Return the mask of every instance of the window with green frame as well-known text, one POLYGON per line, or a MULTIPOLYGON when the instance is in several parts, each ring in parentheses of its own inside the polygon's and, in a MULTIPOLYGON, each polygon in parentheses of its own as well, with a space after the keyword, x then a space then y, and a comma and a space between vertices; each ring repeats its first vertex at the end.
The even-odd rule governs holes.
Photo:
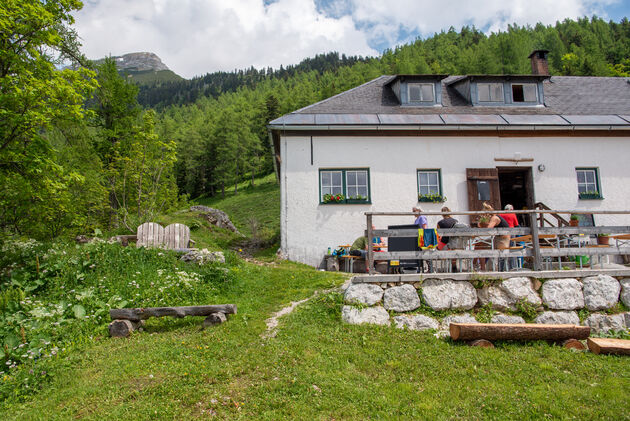
POLYGON ((578 189, 578 194, 580 199, 603 199, 601 189, 599 177, 598 168, 576 168, 577 183, 578 189))
POLYGON ((370 203, 369 169, 365 168, 349 168, 347 169, 319 169, 320 198, 320 203, 326 204, 345 203, 370 203))
POLYGON ((423 202, 443 202, 445 198, 442 192, 441 169, 419 169, 417 173, 418 197, 418 201, 423 202))

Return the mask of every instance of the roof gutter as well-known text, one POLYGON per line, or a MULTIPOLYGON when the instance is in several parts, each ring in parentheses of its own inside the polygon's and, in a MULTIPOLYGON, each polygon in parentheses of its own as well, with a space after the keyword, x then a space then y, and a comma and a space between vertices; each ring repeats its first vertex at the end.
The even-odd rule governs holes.
POLYGON ((341 131, 354 131, 358 130, 373 131, 395 131, 400 130, 442 131, 447 130, 454 131, 489 130, 503 131, 510 130, 524 131, 526 130, 541 131, 563 130, 576 131, 584 130, 625 131, 629 131, 630 129, 627 125, 524 125, 453 125, 443 124, 441 125, 339 125, 269 125, 268 130, 295 131, 328 131, 332 130, 341 131))

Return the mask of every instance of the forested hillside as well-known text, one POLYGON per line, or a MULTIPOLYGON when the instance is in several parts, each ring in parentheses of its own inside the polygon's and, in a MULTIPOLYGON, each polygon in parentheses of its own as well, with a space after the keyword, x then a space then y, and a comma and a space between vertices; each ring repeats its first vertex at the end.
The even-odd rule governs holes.
POLYGON ((38 238, 48 238, 100 229, 133 231, 138 224, 179 206, 183 195, 193 198, 220 194, 244 181, 272 172, 273 167, 266 125, 270 120, 353 87, 384 74, 409 73, 530 73, 528 53, 537 48, 549 49, 551 74, 628 76, 630 68, 630 21, 606 22, 598 18, 564 21, 553 26, 509 27, 508 31, 487 35, 473 28, 454 29, 387 51, 379 58, 344 57, 332 52, 304 60, 300 65, 270 69, 214 73, 189 81, 169 82, 140 87, 119 76, 111 59, 93 66, 82 57, 71 14, 81 4, 73 0, 50 2, 8 0, 0 6, 1 53, 0 186, 0 231, 38 238), (74 62, 75 66, 58 71, 57 64, 66 60, 74 62), (145 105, 156 105, 158 114, 145 105))
POLYGON ((175 169, 179 190, 192 196, 213 195, 244 177, 272 171, 272 164, 265 123, 271 119, 321 100, 385 74, 443 73, 450 74, 530 74, 531 67, 528 55, 532 50, 542 48, 550 50, 549 65, 552 74, 565 75, 628 76, 630 71, 630 22, 625 18, 621 23, 607 22, 597 18, 576 21, 568 20, 552 26, 537 25, 533 28, 512 26, 505 32, 487 35, 473 28, 464 28, 458 33, 454 29, 385 52, 380 59, 339 58, 337 54, 322 55, 293 68, 276 71, 268 70, 259 72, 254 69, 230 73, 216 73, 177 85, 165 85, 160 89, 141 88, 145 95, 163 95, 171 86, 174 91, 170 101, 181 102, 189 98, 197 98, 194 104, 168 107, 162 112, 159 126, 161 135, 175 139, 178 145, 178 159, 175 169), (343 65, 344 61, 354 61, 349 65, 343 65))
POLYGON ((552 74, 577 75, 617 76, 629 70, 630 60, 629 22, 625 20, 619 23, 607 22, 597 18, 589 19, 584 18, 578 21, 567 20, 552 26, 537 25, 533 28, 512 26, 505 32, 488 36, 474 28, 464 27, 458 33, 452 28, 447 32, 441 32, 425 40, 419 39, 412 44, 399 47, 385 52, 382 59, 340 56, 336 53, 321 54, 304 60, 298 65, 285 67, 261 69, 252 68, 230 72, 217 72, 187 80, 146 84, 140 87, 139 101, 143 106, 152 107, 191 103, 204 96, 216 97, 227 92, 233 92, 242 87, 254 88, 264 80, 273 79, 287 80, 299 74, 314 71, 320 74, 335 72, 341 67, 352 66, 358 63, 369 63, 381 73, 403 74, 407 73, 459 73, 475 74, 530 73, 527 56, 534 48, 544 48, 551 51, 550 56, 552 74))

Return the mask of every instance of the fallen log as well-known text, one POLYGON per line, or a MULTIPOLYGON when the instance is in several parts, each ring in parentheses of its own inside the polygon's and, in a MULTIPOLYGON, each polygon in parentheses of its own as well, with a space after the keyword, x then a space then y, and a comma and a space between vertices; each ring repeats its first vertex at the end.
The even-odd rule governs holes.
POLYGON ((588 338, 587 343, 589 350, 595 354, 607 354, 626 355, 630 355, 630 340, 619 339, 609 338, 588 338))
POLYGON ((490 341, 497 340, 550 340, 559 341, 567 339, 586 339, 590 334, 590 327, 586 326, 569 325, 533 324, 503 324, 481 323, 450 323, 450 337, 454 340, 468 340, 485 339, 490 341))
POLYGON ((112 320, 116 320, 123 319, 133 321, 145 320, 151 317, 161 317, 170 316, 179 318, 189 316, 208 316, 214 313, 233 314, 237 314, 237 306, 234 304, 225 304, 221 305, 188 306, 178 307, 166 307, 144 308, 134 308, 110 309, 110 316, 112 320))

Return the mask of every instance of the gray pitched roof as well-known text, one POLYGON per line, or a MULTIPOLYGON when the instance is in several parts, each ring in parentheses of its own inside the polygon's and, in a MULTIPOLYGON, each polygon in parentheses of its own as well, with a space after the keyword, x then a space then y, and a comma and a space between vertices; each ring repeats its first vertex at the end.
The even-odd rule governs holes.
POLYGON ((374 114, 587 114, 591 115, 620 114, 630 114, 630 85, 626 78, 602 77, 553 76, 543 83, 545 107, 498 107, 472 106, 452 88, 447 85, 463 76, 450 76, 442 80, 442 107, 401 107, 391 90, 383 86, 396 76, 382 76, 369 82, 320 102, 301 109, 295 112, 319 114, 327 113, 374 114))
POLYGON ((630 83, 627 78, 602 77, 553 76, 543 82, 545 106, 472 106, 449 85, 463 76, 450 76, 442 80, 442 106, 432 107, 417 107, 401 106, 390 88, 386 85, 397 76, 382 76, 364 84, 314 104, 308 106, 273 121, 270 125, 289 124, 293 125, 376 124, 396 124, 397 118, 401 124, 419 121, 415 124, 454 124, 461 120, 461 124, 564 124, 569 125, 620 124, 627 125, 630 114, 630 83), (534 115, 540 116, 539 122, 534 123, 534 115), (343 114, 345 118, 333 116, 343 114), (443 122, 434 121, 439 117, 443 122), (467 114, 458 117, 452 115, 467 114))

